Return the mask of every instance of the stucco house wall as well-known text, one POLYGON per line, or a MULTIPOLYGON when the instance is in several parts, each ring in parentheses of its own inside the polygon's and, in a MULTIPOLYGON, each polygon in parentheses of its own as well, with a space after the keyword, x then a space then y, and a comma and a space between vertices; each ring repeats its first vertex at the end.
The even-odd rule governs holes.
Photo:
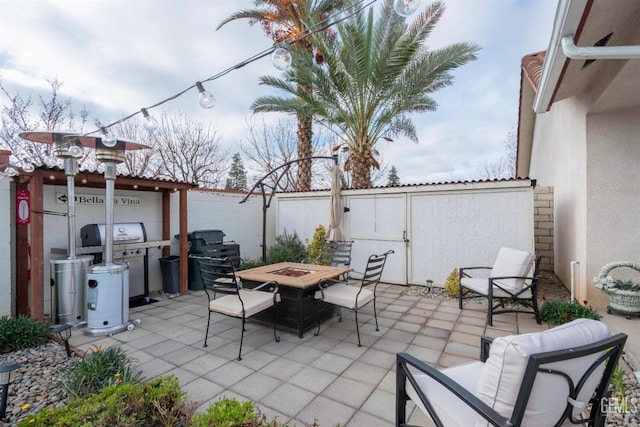
MULTIPOLYGON (((597 274, 600 267, 610 262, 622 260, 640 262, 640 108, 630 110, 588 115, 587 123, 587 163, 588 167, 587 184, 588 191, 587 216, 587 233, 589 240, 586 257, 588 266, 586 278, 590 280, 597 274)), ((600 291, 591 286, 590 300, 599 297, 606 299, 600 291)))
POLYGON ((554 233, 555 273, 568 287, 572 279, 572 260, 579 263, 574 275, 576 300, 596 306, 606 306, 609 298, 593 286, 592 280, 602 265, 617 260, 640 260, 640 251, 637 241, 637 232, 640 228, 640 176, 637 172, 640 155, 640 109, 593 114, 589 114, 588 100, 593 98, 593 94, 586 92, 581 96, 573 97, 555 103, 552 110, 536 117, 532 154, 530 176, 535 177, 540 185, 554 186, 554 233))
MULTIPOLYGON (((584 214, 587 205, 586 180, 587 171, 586 126, 586 106, 579 98, 571 98, 555 104, 553 110, 537 116, 535 125, 530 174, 542 186, 554 186, 554 266, 556 274, 568 287, 571 281, 571 261, 586 260, 586 219, 584 214)), ((575 297, 581 301, 587 298, 587 288, 586 283, 577 284, 575 297)), ((579 277, 586 278, 586 263, 582 261, 579 265, 579 277)))

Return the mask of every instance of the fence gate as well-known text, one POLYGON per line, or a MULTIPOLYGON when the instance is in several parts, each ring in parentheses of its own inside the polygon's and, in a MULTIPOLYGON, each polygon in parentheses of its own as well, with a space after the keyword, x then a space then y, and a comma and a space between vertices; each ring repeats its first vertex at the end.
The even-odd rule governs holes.
POLYGON ((407 234, 406 215, 406 194, 391 195, 387 194, 375 195, 370 194, 359 196, 350 196, 343 199, 348 211, 343 214, 343 230, 354 242, 352 253, 352 268, 357 271, 364 271, 368 257, 372 254, 381 254, 391 249, 395 252, 388 257, 382 280, 388 283, 407 284, 407 249, 406 238, 407 234))

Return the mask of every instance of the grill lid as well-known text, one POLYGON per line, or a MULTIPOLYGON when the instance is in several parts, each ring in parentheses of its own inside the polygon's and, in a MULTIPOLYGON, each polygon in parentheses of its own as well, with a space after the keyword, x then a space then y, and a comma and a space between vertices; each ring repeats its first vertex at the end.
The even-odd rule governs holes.
MULTIPOLYGON (((114 243, 137 243, 146 241, 146 231, 143 223, 113 223, 113 239, 114 243)), ((93 246, 101 246, 106 244, 105 240, 105 224, 89 224, 82 227, 81 232, 82 247, 93 246)))

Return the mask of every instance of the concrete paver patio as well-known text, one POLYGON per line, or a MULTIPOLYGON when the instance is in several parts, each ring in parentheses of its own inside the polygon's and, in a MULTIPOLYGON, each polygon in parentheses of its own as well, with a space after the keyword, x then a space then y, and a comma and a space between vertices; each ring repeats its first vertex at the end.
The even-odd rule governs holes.
MULTIPOLYGON (((532 314, 504 314, 495 317, 493 328, 486 325, 486 304, 466 303, 463 311, 458 309, 456 300, 444 300, 422 296, 408 287, 380 284, 378 288, 377 308, 380 331, 376 332, 371 303, 359 313, 363 347, 358 347, 353 312, 343 310, 343 321, 333 318, 323 323, 318 337, 310 329, 301 339, 294 333, 279 331, 281 342, 275 342, 270 326, 252 322, 247 323, 242 361, 237 361, 241 321, 213 313, 207 349, 203 347, 207 316, 207 299, 202 290, 170 299, 159 296, 157 302, 130 310, 130 319, 141 319, 141 324, 133 330, 105 337, 88 337, 75 330, 69 344, 80 350, 118 345, 139 362, 138 366, 147 378, 162 375, 175 375, 191 400, 199 402, 198 411, 203 411, 222 396, 243 400, 251 400, 270 418, 275 417, 292 425, 305 426, 317 421, 320 426, 390 426, 394 424, 395 410, 395 361, 397 352, 407 352, 433 365, 444 367, 479 359, 480 335, 496 336, 545 330, 547 325, 537 325, 532 314)), ((419 410, 409 419, 418 424, 426 422, 419 410)))

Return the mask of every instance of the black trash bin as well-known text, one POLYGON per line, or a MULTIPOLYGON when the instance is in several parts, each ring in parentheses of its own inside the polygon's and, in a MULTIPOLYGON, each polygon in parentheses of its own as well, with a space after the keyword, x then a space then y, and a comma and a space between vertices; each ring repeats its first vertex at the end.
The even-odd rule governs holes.
MULTIPOLYGON (((221 230, 195 230, 187 235, 189 246, 189 255, 202 256, 216 256, 213 252, 217 244, 222 244, 225 233, 221 230)), ((188 263, 188 274, 189 282, 188 286, 190 290, 202 290, 204 287, 202 281, 198 264, 196 259, 189 258, 188 263)))
POLYGON ((171 294, 179 294, 179 263, 180 257, 174 255, 165 257, 159 258, 162 276, 163 286, 163 292, 171 294))

